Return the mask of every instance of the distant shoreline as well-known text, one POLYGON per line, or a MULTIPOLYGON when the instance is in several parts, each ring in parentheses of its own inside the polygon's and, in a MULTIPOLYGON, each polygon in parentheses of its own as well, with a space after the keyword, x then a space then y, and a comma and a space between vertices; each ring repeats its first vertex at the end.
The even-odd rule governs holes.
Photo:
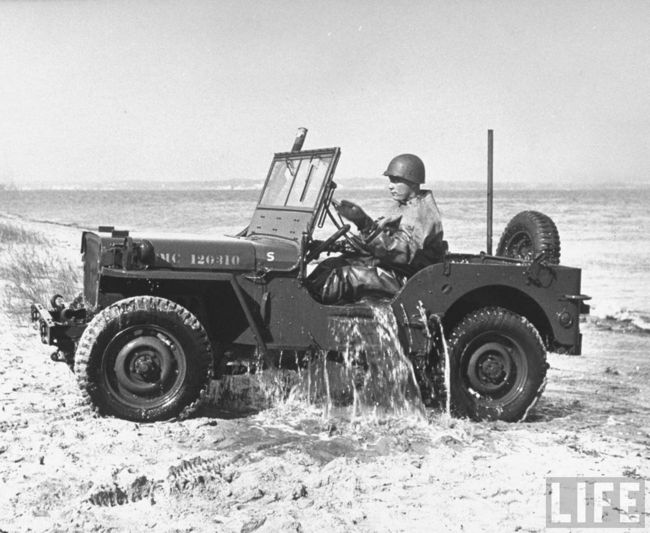
MULTIPOLYGON (((108 185, 101 183, 70 183, 53 185, 40 183, 26 185, 6 184, 0 184, 0 192, 53 191, 149 191, 153 188, 162 191, 260 191, 262 187, 262 182, 250 180, 239 181, 236 183, 209 181, 211 182, 145 182, 138 180, 118 182, 108 185)), ((650 181, 635 183, 610 183, 602 182, 587 184, 550 182, 524 183, 509 181, 500 182, 496 181, 494 186, 495 190, 543 190, 550 191, 565 190, 570 191, 617 190, 645 190, 650 189, 650 181)), ((485 182, 477 181, 460 182, 444 181, 435 181, 428 186, 439 191, 483 190, 486 186, 485 182)), ((384 188, 377 180, 371 183, 369 179, 367 184, 359 185, 358 181, 347 179, 345 180, 335 180, 339 187, 346 190, 374 190, 384 188)))

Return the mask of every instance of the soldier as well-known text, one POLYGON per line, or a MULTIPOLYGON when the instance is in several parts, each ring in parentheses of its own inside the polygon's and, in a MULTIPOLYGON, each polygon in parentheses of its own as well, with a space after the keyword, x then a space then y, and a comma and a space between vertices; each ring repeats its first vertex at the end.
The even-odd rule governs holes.
POLYGON ((354 301, 365 295, 391 296, 398 292, 406 278, 423 267, 441 260, 445 252, 441 219, 436 203, 430 190, 421 190, 420 186, 425 182, 425 168, 421 158, 411 154, 402 154, 392 159, 384 173, 390 180, 389 189, 395 203, 391 212, 386 216, 374 221, 357 205, 345 200, 334 204, 338 212, 356 225, 367 246, 367 255, 348 253, 323 261, 308 278, 310 289, 321 302, 328 304, 354 301))

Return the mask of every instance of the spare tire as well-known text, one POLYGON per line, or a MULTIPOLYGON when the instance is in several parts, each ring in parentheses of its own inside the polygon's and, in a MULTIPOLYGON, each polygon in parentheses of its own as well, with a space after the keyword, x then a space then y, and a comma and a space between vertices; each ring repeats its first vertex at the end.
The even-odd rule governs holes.
POLYGON ((540 253, 544 252, 548 262, 552 264, 560 264, 560 237, 556 226, 551 218, 537 211, 523 211, 514 216, 507 225, 500 239, 497 249, 496 255, 526 260, 530 261, 540 253))

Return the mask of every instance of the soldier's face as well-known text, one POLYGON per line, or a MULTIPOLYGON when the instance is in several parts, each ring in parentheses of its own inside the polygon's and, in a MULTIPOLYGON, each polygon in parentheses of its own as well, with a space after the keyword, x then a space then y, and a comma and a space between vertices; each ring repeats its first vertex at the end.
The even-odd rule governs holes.
POLYGON ((409 182, 397 177, 389 176, 389 190, 394 200, 401 203, 405 202, 416 196, 417 192, 417 186, 409 182))

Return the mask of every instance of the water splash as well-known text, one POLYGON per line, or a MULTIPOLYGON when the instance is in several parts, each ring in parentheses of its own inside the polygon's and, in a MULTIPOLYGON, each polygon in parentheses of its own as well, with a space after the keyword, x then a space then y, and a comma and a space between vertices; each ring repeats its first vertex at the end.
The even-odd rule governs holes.
POLYGON ((444 357, 444 372, 445 404, 446 416, 451 419, 451 375, 450 356, 442 322, 439 316, 434 314, 431 317, 437 324, 439 331, 439 337, 441 340, 442 349, 444 357))
MULTIPOLYGON (((294 354, 292 368, 262 368, 261 359, 256 372, 227 376, 214 383, 209 396, 210 403, 223 409, 237 411, 259 411, 284 405, 297 415, 301 403, 306 413, 316 406, 321 410, 323 419, 354 420, 377 420, 395 417, 426 419, 425 409, 412 363, 404 353, 398 335, 397 321, 389 304, 367 302, 370 313, 355 317, 338 316, 330 318, 330 333, 339 350, 330 352, 320 349, 308 353, 294 354)), ((291 354, 281 353, 280 361, 292 360, 291 354)))
POLYGON ((273 368, 254 373, 248 372, 239 374, 225 375, 218 380, 213 380, 206 396, 206 403, 222 410, 241 413, 256 412, 273 406, 293 398, 302 378, 299 372, 291 370, 278 368, 273 368))
POLYGON ((338 317, 330 322, 331 333, 341 352, 341 367, 336 374, 336 378, 343 381, 343 387, 352 393, 351 417, 369 416, 378 417, 387 415, 424 416, 424 406, 411 361, 405 355, 398 337, 398 326, 390 305, 373 302, 367 303, 371 311, 371 317, 338 317))

